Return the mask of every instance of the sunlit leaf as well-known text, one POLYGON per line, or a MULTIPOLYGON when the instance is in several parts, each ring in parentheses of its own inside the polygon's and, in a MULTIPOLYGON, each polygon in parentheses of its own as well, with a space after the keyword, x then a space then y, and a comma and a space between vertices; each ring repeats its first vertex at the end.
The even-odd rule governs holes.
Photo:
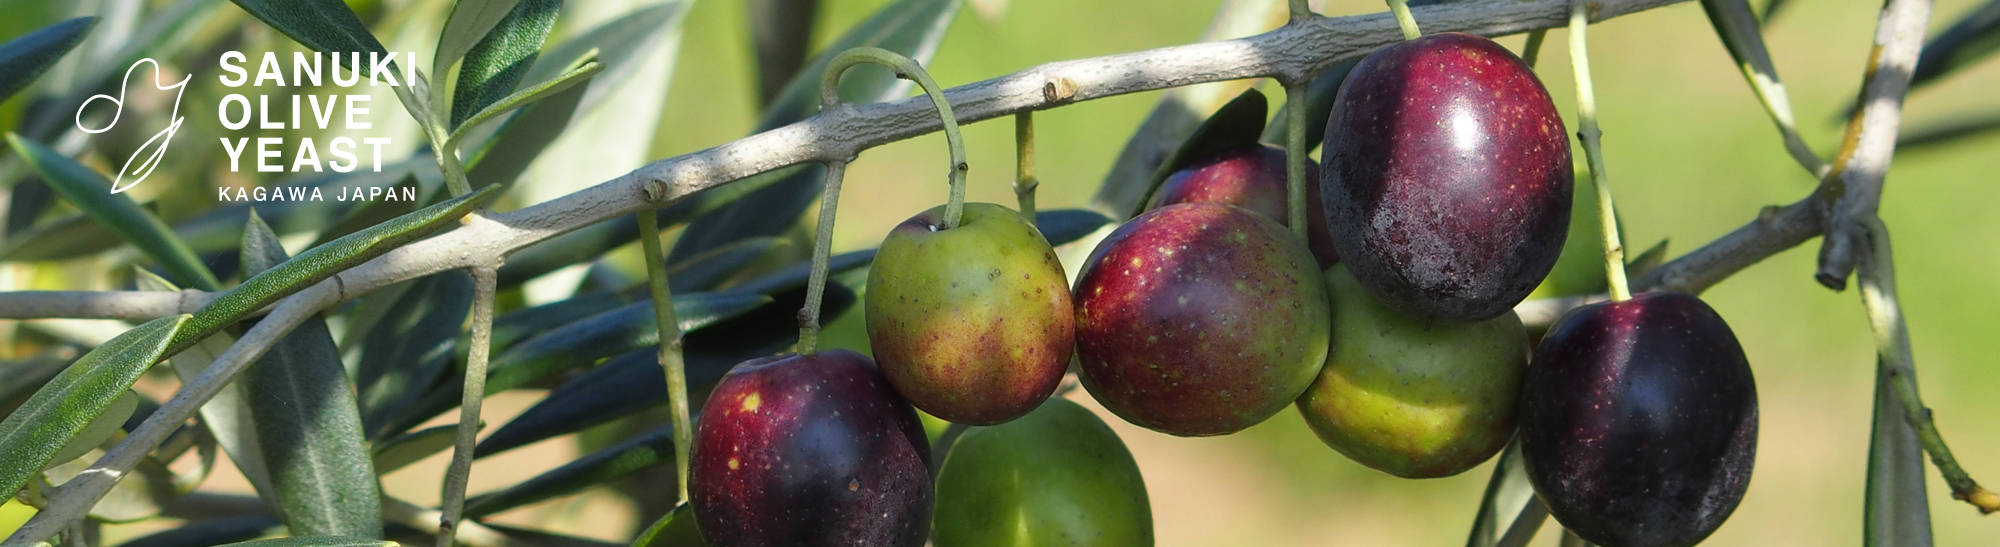
POLYGON ((705 547, 706 543, 696 526, 691 504, 683 502, 651 525, 631 543, 631 547, 705 547))
MULTIPOLYGON (((509 17, 517 17, 516 7, 522 0, 455 0, 449 15, 440 33, 431 67, 432 71, 441 76, 476 46, 486 44, 488 39, 493 39, 495 27, 509 17)), ((507 35, 504 28, 497 40, 503 43, 513 37, 507 35)), ((548 24, 552 25, 554 15, 550 13, 548 24)), ((539 32, 544 38, 548 30, 544 29, 539 32)), ((538 43, 530 50, 539 49, 539 40, 534 40, 538 43)))
MULTIPOLYGON (((511 10, 491 26, 471 49, 463 52, 463 61, 456 79, 451 120, 452 127, 456 128, 472 115, 510 94, 534 61, 562 9, 563 0, 515 0, 511 10)), ((441 43, 454 38, 448 33, 458 20, 458 11, 473 2, 462 2, 454 6, 453 18, 447 24, 447 33, 440 38, 441 43)), ((449 66, 448 62, 434 64, 434 70, 440 71, 449 66)), ((488 6, 512 3, 505 1, 479 2, 488 6)), ((441 48, 439 53, 441 61, 446 50, 441 48)))
MULTIPOLYGON (((371 33, 347 4, 339 0, 231 0, 237 5, 258 19, 303 45, 316 51, 331 53, 360 52, 364 64, 368 63, 366 54, 386 52, 379 40, 371 33)), ((347 56, 343 55, 337 58, 345 61, 347 56)))
POLYGON ((0 422, 0 492, 11 494, 24 486, 29 478, 43 470, 64 447, 129 389, 142 373, 164 357, 172 338, 189 323, 189 316, 185 314, 157 319, 129 330, 88 353, 38 390, 35 395, 0 422))

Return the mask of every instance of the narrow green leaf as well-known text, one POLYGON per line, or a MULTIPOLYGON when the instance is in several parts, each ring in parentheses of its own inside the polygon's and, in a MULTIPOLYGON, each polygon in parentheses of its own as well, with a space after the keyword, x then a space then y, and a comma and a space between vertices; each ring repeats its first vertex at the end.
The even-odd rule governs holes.
POLYGON ((10 235, 0 247, 0 262, 27 262, 65 260, 94 254, 115 248, 121 243, 119 234, 81 213, 66 215, 40 223, 25 231, 10 235))
POLYGON ((502 20, 510 16, 521 0, 454 0, 450 14, 440 34, 432 65, 432 71, 442 76, 476 45, 482 43, 502 20))
POLYGON ((657 465, 670 464, 674 461, 672 426, 664 426, 606 449, 590 454, 543 474, 497 492, 483 494, 467 500, 464 514, 466 518, 478 518, 532 503, 577 492, 657 465))
MULTIPOLYGON (((256 420, 245 401, 251 398, 242 382, 231 382, 199 409, 202 424, 207 427, 220 447, 255 490, 260 493, 273 492, 256 431, 256 420)), ((169 361, 175 375, 183 383, 191 382, 210 366, 218 356, 234 343, 234 338, 225 333, 216 333, 173 355, 169 361)))
POLYGON ((1780 80, 1763 38, 1761 28, 1747 0, 1702 0, 1702 5, 1712 25, 1781 134, 1788 152, 1803 166, 1817 176, 1829 166, 1803 140, 1797 129, 1794 114, 1785 88, 1780 80))
MULTIPOLYGON (((183 492, 176 487, 174 474, 158 461, 149 457, 142 460, 93 505, 87 514, 93 521, 113 523, 127 523, 140 521, 160 515, 164 508, 180 498, 183 492)), ((88 460, 73 460, 46 471, 45 476, 50 484, 66 483, 89 468, 95 462, 88 460)))
POLYGON ((593 57, 606 68, 587 85, 572 87, 544 98, 517 112, 488 138, 479 138, 480 128, 472 128, 464 139, 468 147, 478 151, 467 155, 468 176, 475 186, 512 183, 546 150, 560 137, 571 122, 591 113, 604 103, 602 97, 620 88, 638 72, 637 64, 658 40, 666 39, 678 31, 690 2, 671 0, 631 12, 587 31, 576 37, 551 47, 532 64, 523 81, 544 81, 579 67, 593 57))
POLYGON ((769 105, 799 72, 805 61, 811 45, 810 37, 816 18, 818 0, 752 0, 747 3, 753 42, 756 47, 760 105, 769 105))
POLYGON ((1528 481, 1520 454, 1519 444, 1517 440, 1511 442, 1498 459, 1482 499, 1466 547, 1493 547, 1510 523, 1533 496, 1532 487, 1528 481))
POLYGON ((559 93, 587 80, 598 73, 603 69, 603 64, 589 61, 578 68, 562 74, 552 79, 521 90, 501 98, 473 115, 454 131, 447 140, 447 144, 456 144, 464 135, 468 128, 475 127, 493 118, 524 105, 559 93))
POLYGON ((690 504, 683 502, 653 523, 631 543, 631 547, 705 547, 706 543, 696 527, 693 513, 690 504))
POLYGON ((577 295, 567 299, 503 314, 495 319, 492 336, 494 352, 501 352, 518 342, 532 336, 578 321, 607 309, 615 308, 634 302, 635 298, 615 293, 594 292, 577 295))
POLYGON ((1957 114, 1949 121, 1914 127, 1906 125, 1898 139, 1897 148, 1898 152, 1905 152, 1943 146, 2000 132, 2000 113, 1988 113, 1979 114, 1957 114))
POLYGON ((249 541, 229 544, 220 547, 399 547, 398 542, 362 537, 316 536, 318 537, 291 537, 249 541))
POLYGON ((183 314, 158 319, 128 330, 88 353, 38 390, 30 399, 0 422, 0 491, 10 495, 24 486, 29 478, 46 468, 56 454, 118 398, 126 392, 144 371, 163 358, 170 342, 189 322, 190 316, 183 314))
POLYGON ((237 5, 256 18, 303 45, 316 51, 331 53, 360 52, 363 64, 367 64, 367 53, 384 53, 385 49, 347 4, 340 0, 231 0, 237 5))
MULTIPOLYGON (((485 457, 553 437, 576 432, 667 404, 664 372, 656 360, 656 345, 619 355, 559 387, 487 437, 477 447, 476 456, 485 457)), ((801 285, 773 295, 772 302, 747 313, 687 334, 684 338, 685 371, 690 392, 699 396, 733 366, 748 359, 775 354, 797 344, 796 312, 805 301, 805 290, 801 285)), ((858 299, 853 291, 840 283, 827 284, 821 311, 823 317, 834 317, 851 309, 858 299)), ((698 398, 690 403, 700 406, 698 398)))
MULTIPOLYGON (((598 359, 659 343, 658 330, 653 317, 652 302, 644 301, 601 313, 524 341, 496 356, 491 362, 487 390, 488 395, 522 386, 554 373, 589 364, 598 359)), ((747 312, 771 301, 768 296, 739 292, 693 293, 674 296, 675 311, 684 332, 747 312)))
POLYGON ((372 459, 377 476, 386 475, 421 460, 440 453, 454 445, 457 424, 449 424, 407 433, 381 443, 373 449, 372 459))
POLYGON ((1232 149, 1258 144, 1268 113, 1268 102, 1265 95, 1252 87, 1230 101, 1198 126, 1190 136, 1171 154, 1163 161, 1147 183, 1144 197, 1128 216, 1136 216, 1148 207, 1159 187, 1174 171, 1201 158, 1232 149))
POLYGON ((138 405, 139 397, 128 389, 82 430, 59 452, 50 461, 52 465, 59 465, 81 457, 110 439, 132 416, 138 405))
MULTIPOLYGON (((323 318, 314 316, 282 338, 237 378, 253 396, 246 400, 250 413, 256 417, 257 436, 276 499, 267 499, 293 534, 303 536, 337 536, 378 537, 382 530, 379 486, 362 434, 360 415, 337 348, 323 318)), ((268 271, 289 259, 274 233, 253 213, 249 218, 242 244, 242 264, 247 275, 268 271)))
POLYGON ((453 367, 459 340, 472 304, 474 288, 471 276, 462 270, 445 272, 420 279, 408 290, 398 295, 381 321, 363 334, 356 373, 363 423, 371 439, 381 440, 394 433, 384 429, 394 416, 415 402, 453 367))
POLYGON ((0 102, 3 102, 29 85, 87 37, 99 21, 98 16, 74 18, 50 25, 0 45, 0 102))
POLYGON ((309 250, 277 266, 254 276, 197 311, 187 327, 181 330, 175 341, 175 348, 184 347, 269 304, 319 282, 338 272, 444 228, 479 206, 496 193, 492 187, 434 205, 309 250))
MULTIPOLYGON (((835 54, 857 47, 870 46, 888 49, 925 64, 934 54, 964 0, 902 0, 884 7, 830 44, 792 80, 757 125, 758 132, 794 123, 820 111, 818 85, 822 73, 835 54)), ((675 243, 669 258, 674 261, 744 238, 777 235, 790 228, 820 194, 823 166, 815 164, 790 171, 790 175, 731 203, 689 224, 675 243)), ((902 96, 912 83, 895 78, 890 71, 876 67, 862 67, 849 72, 840 84, 840 95, 850 102, 876 102, 902 96)), ((705 202, 724 198, 705 194, 694 196, 686 202, 705 202)))
POLYGON ((1991 0, 1954 23, 1924 46, 1912 76, 1911 89, 1914 90, 1980 61, 2000 50, 2000 0, 1991 0))
POLYGON ((422 199, 422 189, 415 174, 406 174, 401 181, 385 189, 385 195, 405 196, 405 192, 419 194, 418 200, 368 200, 357 203, 346 211, 337 222, 325 228, 307 248, 316 247, 353 233, 415 211, 422 199))
POLYGON ((1866 547, 1930 546, 1933 540, 1927 493, 1924 455, 1915 430, 1905 418, 1907 414, 1894 394, 1887 367, 1878 365, 1864 500, 1863 543, 1866 547))
POLYGON ((180 283, 208 291, 220 290, 220 283, 213 274, 187 246, 163 222, 131 200, 129 196, 111 193, 111 185, 101 174, 42 145, 10 133, 7 138, 16 153, 41 175, 48 184, 68 201, 96 220, 108 226, 164 268, 180 283))
MULTIPOLYGON (((764 237, 747 239, 690 257, 684 261, 668 265, 666 271, 669 279, 671 291, 675 293, 710 291, 742 271, 754 261, 787 244, 787 240, 775 237, 764 237)), ((643 285, 636 285, 626 288, 636 292, 644 289, 643 285)))
POLYGON ((1630 276, 1635 277, 1640 276, 1664 263, 1668 251, 1669 239, 1664 239, 1648 248, 1627 262, 1626 268, 1630 276))
MULTIPOLYGON (((566 266, 596 260, 612 249, 638 240, 638 223, 635 215, 622 215, 523 248, 511 256, 498 272, 498 282, 501 287, 509 287, 566 266)), ((783 181, 808 168, 792 167, 769 172, 703 192, 701 196, 717 196, 716 199, 688 199, 654 212, 661 227, 676 226, 727 205, 731 200, 783 181)), ((668 260, 679 264, 697 253, 675 253, 668 260)))
MULTIPOLYGON (((472 114, 483 110, 514 90, 527 70, 534 62, 562 8, 563 0, 528 0, 519 2, 465 53, 455 82, 451 127, 458 128, 472 114)), ((456 11, 466 4, 455 6, 453 20, 447 23, 447 32, 457 20, 456 11)), ((433 71, 442 71, 449 64, 434 64, 433 71)), ((447 33, 440 41, 451 39, 447 33)))

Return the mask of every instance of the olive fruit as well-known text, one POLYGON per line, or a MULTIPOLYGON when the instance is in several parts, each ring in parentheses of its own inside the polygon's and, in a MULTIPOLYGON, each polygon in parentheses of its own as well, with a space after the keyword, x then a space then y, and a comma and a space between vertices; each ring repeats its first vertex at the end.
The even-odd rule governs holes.
POLYGON ((1040 405, 1056 389, 1068 367, 1074 344, 1073 318, 1066 276, 1050 245, 1029 221, 1011 209, 989 203, 966 203, 959 226, 944 230, 944 206, 930 209, 896 226, 885 239, 870 271, 864 302, 870 348, 891 384, 921 410, 948 421, 986 426, 1015 419, 1040 405))
POLYGON ((1519 58, 1489 39, 1462 33, 1438 33, 1384 47, 1361 61, 1341 84, 1328 120, 1322 162, 1323 200, 1335 250, 1368 292, 1398 310, 1430 320, 1469 322, 1499 317, 1518 303, 1550 272, 1563 246, 1570 219, 1573 174, 1567 131, 1541 82, 1519 58))
POLYGON ((1117 435, 1090 411, 1067 399, 1053 399, 1019 420, 998 426, 972 428, 953 444, 938 475, 934 543, 938 547, 979 547, 983 546, 1146 547, 1154 544, 1153 522, 1147 492, 1135 460, 1117 435))
POLYGON ((1586 540, 1607 547, 1658 547, 1694 545, 1714 532, 1740 503, 1750 481, 1756 446, 1758 407, 1753 373, 1738 341, 1722 318, 1698 298, 1684 293, 1645 293, 1623 302, 1593 304, 1573 310, 1554 325, 1538 347, 1524 382, 1519 434, 1525 469, 1531 484, 1557 520, 1586 540))
POLYGON ((1136 425, 1179 436, 1226 435, 1256 424, 1284 409, 1307 388, 1325 361, 1331 327, 1323 283, 1313 257, 1303 242, 1275 221, 1231 205, 1201 202, 1172 205, 1142 214, 1111 232, 1092 253, 1075 289, 1076 330, 1082 385, 1111 412, 1136 425))
POLYGON ((710 546, 723 547, 879 545, 893 547, 915 547, 925 543, 932 507, 932 485, 927 466, 929 445, 914 410, 894 391, 868 357, 846 350, 827 350, 813 354, 766 357, 739 364, 724 376, 705 402, 694 436, 689 492, 698 527, 710 546))
MULTIPOLYGON (((1147 210, 1183 202, 1219 202, 1238 206, 1288 225, 1288 192, 1286 153, 1284 148, 1266 144, 1256 144, 1228 150, 1197 159, 1169 175, 1155 193, 1147 210)), ((1324 209, 1321 205, 1318 164, 1307 162, 1305 175, 1307 195, 1308 244, 1322 270, 1339 261, 1330 239, 1324 209)))
POLYGON ((1432 478, 1456 475, 1482 463, 1503 449, 1514 433, 1522 380, 1528 360, 1527 336, 1521 320, 1510 311, 1495 319, 1463 324, 1436 324, 1392 310, 1368 296, 1343 265, 1337 265, 1326 271, 1326 285, 1332 301, 1333 321, 1332 350, 1325 367, 1297 404, 1307 423, 1322 441, 1346 456, 1369 467, 1404 478, 1432 478))

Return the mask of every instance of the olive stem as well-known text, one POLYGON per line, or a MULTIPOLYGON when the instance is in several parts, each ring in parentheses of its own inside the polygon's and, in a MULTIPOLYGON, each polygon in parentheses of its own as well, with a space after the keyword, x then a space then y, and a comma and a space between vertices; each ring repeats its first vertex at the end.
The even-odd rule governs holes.
POLYGON ((451 547, 455 540, 455 530, 462 517, 478 428, 485 391, 496 295, 497 271, 494 266, 476 266, 469 269, 475 283, 470 344, 464 378, 463 392, 452 460, 446 474, 436 547, 451 547))
POLYGON ((1307 118, 1308 82, 1285 85, 1287 101, 1286 111, 1288 115, 1286 158, 1287 186, 1287 223, 1294 233, 1303 239, 1309 237, 1308 227, 1307 200, 1305 162, 1308 154, 1306 132, 1307 118))
POLYGON ((1536 67, 1540 52, 1546 37, 1547 29, 1538 29, 1528 33, 1523 49, 1522 59, 1531 70, 1536 67))
POLYGON ((1309 4, 1309 0, 1289 0, 1289 9, 1290 19, 1294 21, 1309 18, 1315 15, 1312 11, 1309 4))
POLYGON ((1028 110, 1015 115, 1015 132, 1017 148, 1017 174, 1013 187, 1017 197, 1019 212, 1032 227, 1036 222, 1036 191, 1040 183, 1035 174, 1035 160, 1033 110, 1028 110))
POLYGON ((831 239, 835 221, 840 189, 847 163, 842 160, 826 163, 826 173, 812 257, 812 267, 808 283, 805 303, 798 315, 801 330, 798 345, 798 354, 810 355, 816 352, 817 337, 820 329, 820 314, 829 267, 831 239))
POLYGON ((1625 270, 1625 253, 1619 238, 1612 195, 1608 185, 1601 149, 1601 131, 1597 123, 1593 89, 1588 60, 1586 31, 1588 23, 1586 3, 1581 1, 1572 2, 1569 28, 1570 50, 1577 91, 1579 130, 1577 134, 1585 152, 1593 186, 1596 194, 1604 251, 1604 260, 1609 284, 1610 298, 1614 303, 1631 299, 1632 295, 1625 270))
POLYGON ((1407 0, 1386 0, 1400 28, 1405 40, 1413 40, 1420 37, 1421 33, 1417 23, 1407 4, 1407 0))
POLYGON ((1953 497, 1970 503, 1985 515, 2000 510, 2000 496, 1980 486, 1957 462, 1933 421, 1931 410, 1923 404, 1915 378, 1914 362, 1906 324, 1899 303, 1895 281, 1892 246, 1887 228, 1878 217, 1870 215, 1856 220, 1865 227, 1871 248, 1859 259, 1861 294, 1878 347, 1878 361, 1891 381, 1891 390, 1903 407, 1906 421, 1916 430, 1918 440, 1953 491, 1953 497))
POLYGON ((685 368, 682 347, 682 334, 672 300, 672 296, 665 265, 658 221, 652 210, 643 210, 638 213, 641 240, 659 337, 657 360, 664 370, 672 415, 678 496, 678 502, 688 502, 689 457, 691 444, 691 425, 685 368))
POLYGON ((952 162, 948 175, 950 190, 945 212, 944 229, 955 229, 961 221, 965 192, 965 173, 968 168, 962 135, 958 124, 943 90, 917 62, 907 57, 885 49, 873 47, 860 47, 844 51, 830 61, 823 75, 820 89, 823 109, 830 109, 839 105, 838 84, 841 75, 848 69, 861 64, 876 64, 891 69, 898 78, 914 81, 923 89, 934 105, 941 119, 952 162))

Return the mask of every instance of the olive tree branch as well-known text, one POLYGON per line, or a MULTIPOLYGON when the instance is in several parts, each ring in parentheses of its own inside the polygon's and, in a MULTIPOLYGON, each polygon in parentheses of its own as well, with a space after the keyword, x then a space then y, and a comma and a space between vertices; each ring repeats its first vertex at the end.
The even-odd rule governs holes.
MULTIPOLYGON (((204 372, 96 464, 51 496, 51 509, 39 513, 5 542, 9 545, 40 543, 83 514, 154 446, 286 332, 320 310, 384 286, 452 269, 491 266, 521 247, 615 217, 676 203, 705 190, 762 173, 801 163, 846 161, 865 149, 942 130, 928 97, 914 97, 891 102, 833 107, 805 120, 701 151, 654 162, 615 179, 510 213, 468 215, 457 229, 398 248, 288 297, 204 372)), ((1320 70, 1400 40, 1400 31, 1388 13, 1335 18, 1305 18, 1258 36, 1041 65, 1013 74, 945 90, 961 123, 970 123, 1087 100, 1227 80, 1268 77, 1284 82, 1305 82, 1320 70)), ((1570 0, 1485 0, 1415 8, 1431 30, 1503 35, 1565 25, 1570 0)), ((128 315, 181 309, 190 300, 209 296, 171 293, 105 293, 85 298, 30 292, 0 294, 0 310, 17 301, 35 301, 44 316, 93 317, 112 312, 128 315)), ((1592 22, 1687 0, 1605 0, 1593 4, 1592 22)))
POLYGON ((443 498, 437 534, 437 547, 452 547, 463 512, 486 385, 488 359, 490 355, 497 281, 497 266, 489 264, 469 268, 475 284, 475 294, 472 306, 472 329, 462 392, 462 399, 452 458, 443 487, 443 498))
POLYGON ((1850 117, 1848 138, 1842 154, 1834 161, 1833 175, 1823 183, 1820 203, 1824 235, 1815 277, 1821 284, 1836 290, 1843 289, 1858 260, 1857 252, 1866 252, 1868 235, 1864 220, 1874 216, 1894 151, 1901 118, 1901 107, 1923 44, 1931 6, 1930 0, 1889 0, 1882 9, 1867 67, 1861 103, 1850 117))

